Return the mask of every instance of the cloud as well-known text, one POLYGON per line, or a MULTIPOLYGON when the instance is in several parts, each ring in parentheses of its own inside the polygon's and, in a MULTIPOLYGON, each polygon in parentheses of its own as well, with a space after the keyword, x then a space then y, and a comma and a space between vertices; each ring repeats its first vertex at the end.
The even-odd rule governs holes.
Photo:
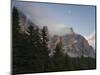
POLYGON ((48 29, 49 29, 51 35, 55 35, 56 34, 61 35, 65 35, 71 32, 70 27, 65 26, 67 25, 61 24, 53 24, 55 25, 51 24, 53 25, 48 25, 48 29))
POLYGON ((67 26, 67 25, 59 23, 58 21, 58 23, 54 22, 55 21, 48 18, 40 19, 38 18, 36 22, 38 22, 36 24, 40 27, 47 26, 50 34, 52 36, 57 34, 58 35, 64 35, 71 32, 70 28, 72 28, 67 26))
POLYGON ((95 46, 95 33, 93 33, 86 37, 87 41, 88 40, 89 45, 96 47, 95 46))
MULTIPOLYGON (((59 21, 56 20, 58 19, 53 16, 51 16, 51 12, 49 12, 46 5, 41 6, 37 4, 32 4, 30 3, 26 5, 24 2, 23 5, 20 1, 19 3, 14 4, 19 8, 20 12, 21 11, 26 15, 28 19, 29 19, 33 22, 40 27, 47 26, 49 31, 50 35, 55 35, 56 34, 60 35, 64 35, 70 32, 70 30, 71 32, 70 27, 67 27, 69 26, 62 23, 59 21)), ((53 14, 53 11, 52 12, 53 14)))

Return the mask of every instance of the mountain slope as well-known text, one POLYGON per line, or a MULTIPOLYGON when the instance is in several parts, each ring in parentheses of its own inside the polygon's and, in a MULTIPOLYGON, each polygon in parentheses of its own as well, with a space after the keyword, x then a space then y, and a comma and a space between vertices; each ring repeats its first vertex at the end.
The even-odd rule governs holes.
POLYGON ((79 57, 83 56, 86 57, 90 57, 94 58, 95 57, 95 53, 93 47, 89 45, 87 40, 82 36, 80 34, 72 33, 71 34, 63 35, 65 36, 60 36, 58 35, 53 37, 52 39, 53 43, 52 41, 51 46, 52 44, 51 48, 54 49, 56 47, 57 43, 57 41, 61 41, 62 43, 63 50, 61 51, 65 54, 67 54, 71 57, 79 57))

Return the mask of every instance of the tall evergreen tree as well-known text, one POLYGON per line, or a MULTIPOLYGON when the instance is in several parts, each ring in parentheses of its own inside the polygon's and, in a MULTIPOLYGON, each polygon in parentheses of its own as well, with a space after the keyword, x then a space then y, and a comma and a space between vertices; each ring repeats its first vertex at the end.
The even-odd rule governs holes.
POLYGON ((28 27, 28 31, 27 31, 29 34, 28 41, 29 39, 29 45, 28 45, 30 49, 29 48, 30 52, 29 50, 30 54, 29 56, 31 57, 29 58, 31 62, 33 62, 32 66, 33 64, 33 67, 31 66, 33 69, 31 69, 35 72, 43 72, 47 70, 47 61, 49 58, 48 53, 47 40, 48 42, 46 35, 47 37, 47 33, 44 27, 42 30, 42 31, 37 27, 39 26, 37 26, 33 24, 34 25, 31 25, 28 27))
POLYGON ((48 48, 49 42, 49 35, 47 26, 44 26, 42 30, 42 38, 41 36, 42 40, 42 46, 41 51, 42 49, 42 54, 43 58, 42 56, 43 61, 43 65, 44 67, 43 68, 45 72, 46 70, 47 72, 48 68, 49 63, 48 65, 49 61, 49 52, 48 48))
POLYGON ((28 36, 28 40, 27 38, 28 42, 28 45, 27 43, 28 49, 29 53, 28 51, 28 56, 26 57, 29 57, 28 60, 29 61, 31 62, 29 63, 30 69, 29 67, 30 71, 34 72, 38 72, 41 71, 41 66, 40 68, 41 64, 40 59, 39 61, 41 54, 40 56, 40 52, 38 48, 40 48, 40 44, 41 46, 40 41, 40 37, 39 32, 38 34, 39 29, 36 25, 35 27, 35 24, 31 23, 30 26, 29 26, 27 31, 29 35, 28 36), (38 69, 38 67, 39 67, 39 68, 38 69))
POLYGON ((12 61, 13 67, 12 65, 13 69, 13 73, 15 73, 19 72, 20 68, 21 68, 21 64, 24 63, 21 61, 24 61, 20 58, 22 58, 22 50, 24 46, 23 43, 23 35, 19 32, 20 28, 19 23, 19 13, 16 7, 14 7, 12 13, 12 40, 13 38, 12 42, 13 52, 12 50, 13 54, 13 63, 12 61))
POLYGON ((54 67, 54 71, 59 71, 64 69, 64 65, 63 67, 64 61, 64 56, 62 52, 62 43, 61 42, 57 44, 55 49, 55 53, 53 57, 54 67))
POLYGON ((18 13, 17 8, 14 7, 12 13, 12 38, 13 40, 12 41, 13 45, 12 43, 13 51, 13 63, 12 61, 13 67, 12 65, 13 69, 12 69, 14 73, 16 70, 17 65, 15 64, 17 64, 16 59, 17 61, 17 55, 16 51, 17 53, 16 49, 17 51, 16 46, 18 43, 17 44, 18 37, 17 37, 19 26, 18 27, 19 22, 19 18, 18 15, 19 17, 18 13))

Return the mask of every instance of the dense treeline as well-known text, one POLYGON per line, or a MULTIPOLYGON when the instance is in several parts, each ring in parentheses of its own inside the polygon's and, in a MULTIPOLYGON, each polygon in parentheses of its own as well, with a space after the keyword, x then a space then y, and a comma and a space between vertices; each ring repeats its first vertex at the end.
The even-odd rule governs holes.
POLYGON ((57 71, 73 70, 88 69, 94 69, 96 67, 96 63, 94 58, 88 58, 90 57, 86 58, 82 57, 78 58, 71 58, 66 54, 65 56, 62 52, 62 45, 61 43, 56 46, 54 55, 53 56, 49 56, 50 50, 48 48, 48 44, 49 40, 48 35, 48 30, 46 26, 45 26, 41 29, 33 23, 30 24, 25 32, 21 33, 20 31, 19 20, 19 15, 18 11, 14 6, 12 14, 12 40, 13 38, 12 43, 13 50, 12 51, 13 56, 12 61, 13 59, 12 64, 12 72, 13 74, 28 73, 46 72, 57 71))

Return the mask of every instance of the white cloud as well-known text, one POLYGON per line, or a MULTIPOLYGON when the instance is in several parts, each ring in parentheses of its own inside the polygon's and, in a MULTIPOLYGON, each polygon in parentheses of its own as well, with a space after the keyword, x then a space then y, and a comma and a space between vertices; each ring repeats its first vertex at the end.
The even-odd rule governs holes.
POLYGON ((87 39, 89 44, 93 46, 95 46, 95 33, 93 33, 86 37, 86 39, 87 39))
MULTIPOLYGON (((60 35, 64 35, 71 32, 70 27, 67 27, 69 26, 62 23, 59 21, 57 21, 57 17, 55 20, 54 16, 49 15, 51 14, 48 10, 46 5, 41 6, 37 4, 38 5, 31 4, 31 3, 28 5, 27 6, 23 3, 24 4, 20 3, 16 3, 16 5, 27 17, 28 18, 32 20, 30 21, 32 21, 40 27, 43 26, 47 26, 50 34, 53 35, 57 34, 60 35)), ((69 12, 70 14, 70 11, 69 12)))
POLYGON ((63 35, 68 33, 69 31, 70 33, 70 27, 68 27, 67 25, 60 23, 62 22, 56 21, 57 20, 52 18, 54 17, 50 16, 47 16, 50 14, 46 13, 44 13, 42 12, 46 12, 48 10, 41 8, 42 9, 44 10, 41 11, 42 13, 40 13, 39 14, 40 8, 37 8, 35 12, 33 13, 33 10, 29 10, 31 11, 28 10, 30 14, 32 14, 31 16, 31 20, 39 26, 41 27, 42 26, 47 26, 51 35, 60 34, 58 35, 63 35))
POLYGON ((63 24, 53 24, 51 25, 47 25, 50 33, 52 35, 58 34, 59 35, 64 35, 68 33, 70 33, 70 28, 63 24))

